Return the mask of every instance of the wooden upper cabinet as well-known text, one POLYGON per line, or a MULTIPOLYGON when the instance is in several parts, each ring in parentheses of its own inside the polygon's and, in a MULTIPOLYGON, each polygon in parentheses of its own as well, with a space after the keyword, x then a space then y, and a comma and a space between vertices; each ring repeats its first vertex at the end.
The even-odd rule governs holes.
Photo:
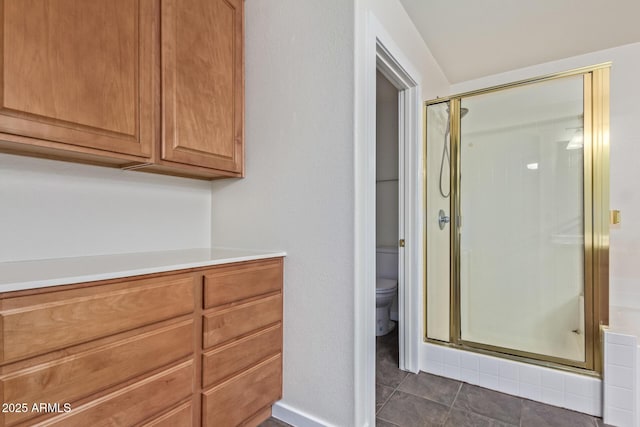
POLYGON ((161 6, 162 94, 163 135, 161 160, 232 172, 241 177, 243 170, 243 100, 244 96, 243 69, 243 0, 162 0, 161 6))
POLYGON ((157 38, 157 3, 153 0, 0 0, 2 51, 0 66, 0 133, 34 138, 29 144, 80 151, 100 154, 96 150, 147 158, 152 154, 154 125, 153 114, 155 90, 153 80, 153 51, 157 38))

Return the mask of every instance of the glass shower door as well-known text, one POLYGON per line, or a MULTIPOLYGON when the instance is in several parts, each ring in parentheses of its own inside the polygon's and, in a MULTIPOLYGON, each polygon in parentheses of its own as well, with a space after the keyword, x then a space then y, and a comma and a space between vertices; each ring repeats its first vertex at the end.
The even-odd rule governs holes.
POLYGON ((585 200, 585 148, 584 77, 580 75, 531 84, 507 90, 462 98, 460 123, 459 258, 460 341, 470 346, 559 362, 585 362, 585 200))

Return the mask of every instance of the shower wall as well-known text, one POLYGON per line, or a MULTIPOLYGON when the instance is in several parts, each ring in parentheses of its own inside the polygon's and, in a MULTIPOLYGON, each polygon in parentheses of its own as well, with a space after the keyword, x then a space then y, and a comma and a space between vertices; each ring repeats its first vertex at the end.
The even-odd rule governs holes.
POLYGON ((455 255, 450 253, 451 224, 439 225, 439 211, 452 218, 451 200, 456 198, 456 189, 450 190, 452 162, 449 109, 456 107, 448 102, 430 104, 426 109, 427 193, 426 221, 427 237, 427 275, 426 318, 427 338, 450 342, 450 324, 454 325, 455 342, 548 360, 586 363, 585 335, 588 331, 584 312, 590 313, 584 299, 585 239, 584 213, 591 199, 584 200, 585 155, 584 128, 585 83, 582 74, 505 89, 461 98, 459 196, 460 206, 456 219, 459 242, 455 255), (459 300, 451 301, 450 258, 459 256, 460 267, 459 300), (459 315, 451 316, 450 307, 459 305, 459 315))
POLYGON ((583 285, 584 281, 583 194, 583 124, 582 77, 578 76, 462 99, 462 106, 470 110, 461 125, 461 333, 463 340, 578 361, 584 361, 584 310, 583 285))
MULTIPOLYGON (((580 320, 583 271, 582 256, 582 221, 572 214, 581 209, 581 201, 574 190, 582 184, 567 168, 557 172, 537 163, 541 157, 554 162, 572 164, 581 163, 582 159, 573 152, 553 152, 552 147, 542 146, 535 135, 517 135, 507 132, 464 137, 465 143, 472 145, 473 159, 463 158, 464 181, 463 212, 470 212, 463 217, 466 234, 462 248, 461 286, 464 315, 462 329, 468 340, 482 342, 504 347, 515 347, 532 352, 580 360, 584 337, 580 320), (500 173, 487 174, 482 166, 497 161, 509 165, 500 173), (542 207, 550 207, 557 199, 563 202, 555 212, 541 212, 542 207), (514 138, 518 138, 519 144, 512 144, 514 138), (487 240, 487 231, 493 237, 487 240)), ((574 122, 568 121, 562 126, 575 126, 574 122)))
POLYGON ((426 318, 427 329, 426 334, 428 338, 444 341, 449 341, 449 325, 450 305, 449 290, 450 276, 449 269, 450 243, 449 224, 441 231, 438 224, 438 212, 442 209, 448 216, 450 208, 449 199, 442 196, 438 190, 442 165, 442 178, 445 194, 449 193, 449 179, 450 167, 446 160, 442 163, 442 159, 444 144, 449 145, 449 140, 446 134, 448 115, 448 102, 431 105, 427 108, 426 145, 426 222, 425 226, 427 239, 426 246, 426 274, 427 278, 426 301, 426 318))

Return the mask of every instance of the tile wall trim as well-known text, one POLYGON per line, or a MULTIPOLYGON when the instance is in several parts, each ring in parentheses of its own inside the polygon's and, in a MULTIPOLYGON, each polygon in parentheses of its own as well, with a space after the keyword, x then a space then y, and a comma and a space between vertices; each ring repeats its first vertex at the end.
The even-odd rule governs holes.
POLYGON ((613 332, 605 329, 604 384, 604 412, 603 417, 606 424, 614 425, 620 427, 640 427, 640 348, 638 344, 638 338, 632 335, 613 332))
POLYGON ((426 372, 509 394, 595 416, 602 416, 602 380, 595 378, 553 369, 447 347, 425 343, 421 351, 420 370, 426 372))

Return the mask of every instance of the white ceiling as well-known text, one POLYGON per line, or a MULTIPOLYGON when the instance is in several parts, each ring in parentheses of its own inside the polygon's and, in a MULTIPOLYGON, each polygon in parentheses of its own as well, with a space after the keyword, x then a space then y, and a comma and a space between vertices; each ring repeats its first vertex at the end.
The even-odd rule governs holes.
POLYGON ((640 0, 421 0, 400 0, 450 82, 455 83, 532 65, 640 41, 640 0))

